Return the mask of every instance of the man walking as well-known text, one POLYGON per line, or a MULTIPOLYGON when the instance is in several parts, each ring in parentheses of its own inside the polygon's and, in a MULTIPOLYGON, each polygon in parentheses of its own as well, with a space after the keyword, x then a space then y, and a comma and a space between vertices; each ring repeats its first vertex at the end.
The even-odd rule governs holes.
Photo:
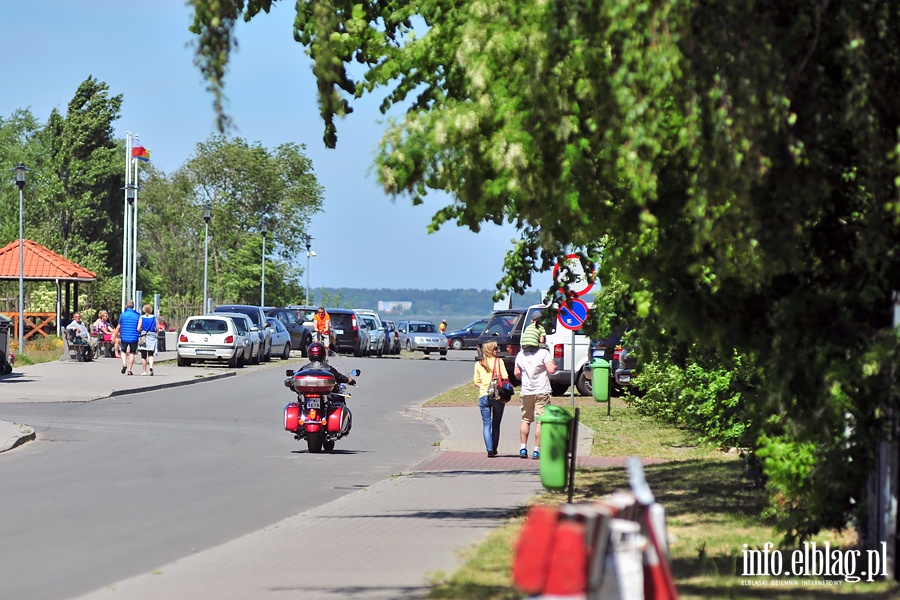
POLYGON ((135 359, 139 337, 138 326, 140 315, 134 308, 134 301, 130 300, 126 302, 126 307, 121 315, 119 321, 119 333, 124 353, 122 356, 123 364, 121 371, 122 374, 133 375, 132 369, 135 359))
POLYGON ((522 399, 522 414, 520 428, 520 439, 521 445, 519 454, 521 458, 528 458, 527 445, 531 423, 536 422, 534 448, 532 458, 540 459, 540 423, 535 421, 537 416, 543 415, 545 406, 550 403, 551 393, 551 387, 549 378, 556 370, 556 364, 547 349, 537 347, 539 336, 534 340, 535 344, 527 343, 527 351, 523 333, 522 345, 523 349, 517 354, 514 367, 514 374, 521 382, 520 394, 522 399))

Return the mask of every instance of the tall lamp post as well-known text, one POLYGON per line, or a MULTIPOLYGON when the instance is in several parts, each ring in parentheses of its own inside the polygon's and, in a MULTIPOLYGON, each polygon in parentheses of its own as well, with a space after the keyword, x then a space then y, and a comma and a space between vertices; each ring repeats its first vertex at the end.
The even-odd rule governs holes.
POLYGON ((23 242, 24 238, 23 219, 24 210, 23 195, 23 191, 26 184, 25 175, 26 171, 30 170, 22 163, 18 163, 14 169, 16 176, 16 184, 19 189, 19 281, 18 314, 19 318, 18 327, 18 350, 20 355, 24 355, 24 246, 23 242))
POLYGON ((265 306, 265 264, 266 242, 267 233, 268 233, 266 221, 262 221, 260 229, 262 236, 262 254, 261 277, 261 293, 260 306, 265 306))
POLYGON ((306 284, 306 300, 305 304, 309 307, 309 298, 310 286, 309 282, 310 262, 310 258, 316 256, 315 252, 311 250, 311 242, 313 238, 307 235, 306 240, 307 255, 306 284))
POLYGON ((203 313, 209 312, 208 299, 208 227, 211 216, 211 206, 206 204, 203 208, 203 216, 205 223, 204 261, 203 299, 203 313))

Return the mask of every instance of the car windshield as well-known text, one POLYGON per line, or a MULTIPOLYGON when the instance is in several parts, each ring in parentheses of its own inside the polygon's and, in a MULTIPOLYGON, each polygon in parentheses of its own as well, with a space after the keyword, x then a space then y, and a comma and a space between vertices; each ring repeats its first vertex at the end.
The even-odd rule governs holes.
POLYGON ((519 315, 500 315, 493 318, 488 328, 486 328, 486 333, 493 335, 505 335, 511 332, 519 315))
POLYGON ((216 312, 231 312, 235 313, 244 314, 248 317, 255 326, 259 327, 259 316, 258 311, 250 309, 244 309, 240 307, 226 307, 217 307, 216 312))
POLYGON ((220 319, 196 319, 188 322, 186 330, 191 333, 206 333, 210 334, 215 333, 226 333, 228 329, 226 322, 220 319))
POLYGON ((410 327, 411 331, 415 333, 437 333, 437 330, 434 324, 428 323, 421 323, 419 324, 411 324, 410 327))

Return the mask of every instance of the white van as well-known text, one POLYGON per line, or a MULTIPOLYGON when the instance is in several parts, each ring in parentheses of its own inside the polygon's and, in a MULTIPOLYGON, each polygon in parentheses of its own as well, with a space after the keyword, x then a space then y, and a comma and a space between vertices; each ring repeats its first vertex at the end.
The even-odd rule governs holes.
MULTIPOLYGON (((574 384, 579 394, 586 396, 591 396, 590 382, 585 381, 583 367, 588 361, 590 340, 582 329, 572 331, 562 326, 556 319, 553 323, 544 323, 546 334, 546 345, 557 366, 556 372, 550 376, 552 390, 554 395, 561 396, 571 387, 574 378, 574 384)), ((534 314, 543 312, 547 307, 543 305, 532 305, 527 309, 522 326, 522 331, 531 321, 534 314)), ((521 333, 518 341, 521 348, 521 333)), ((593 303, 588 303, 589 309, 593 303)))

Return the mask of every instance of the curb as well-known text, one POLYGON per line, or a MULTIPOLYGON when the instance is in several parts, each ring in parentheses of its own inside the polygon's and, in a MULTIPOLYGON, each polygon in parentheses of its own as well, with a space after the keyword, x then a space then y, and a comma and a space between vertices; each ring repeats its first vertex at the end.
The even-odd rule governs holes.
POLYGON ((18 425, 19 429, 18 434, 11 434, 4 440, 0 440, 0 453, 10 450, 28 441, 33 441, 36 437, 35 430, 28 425, 14 424, 12 425, 18 425))
MULTIPOLYGON (((228 372, 209 376, 197 377, 191 380, 165 383, 135 388, 115 390, 104 398, 109 398, 144 392, 184 386, 236 376, 237 372, 228 372)), ((102 398, 96 398, 95 400, 104 399, 102 398)))

